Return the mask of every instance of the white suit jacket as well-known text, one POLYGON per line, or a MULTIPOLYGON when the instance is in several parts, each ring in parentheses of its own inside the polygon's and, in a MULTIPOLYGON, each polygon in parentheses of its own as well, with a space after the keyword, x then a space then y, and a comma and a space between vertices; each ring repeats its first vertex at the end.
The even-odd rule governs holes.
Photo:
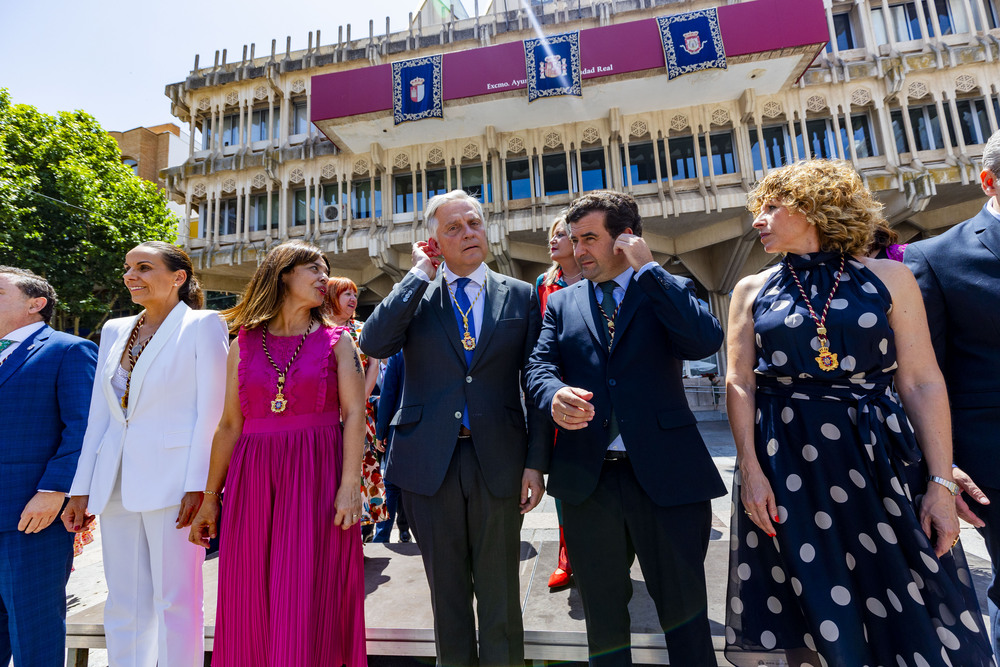
POLYGON ((123 506, 131 512, 151 511, 178 505, 186 492, 205 490, 213 435, 223 411, 229 341, 227 327, 216 311, 193 310, 181 302, 170 312, 141 355, 132 373, 128 409, 124 412, 110 383, 138 316, 110 320, 103 326, 88 423, 78 466, 70 492, 72 496, 89 495, 89 511, 99 514, 105 509, 121 464, 121 490, 123 506))

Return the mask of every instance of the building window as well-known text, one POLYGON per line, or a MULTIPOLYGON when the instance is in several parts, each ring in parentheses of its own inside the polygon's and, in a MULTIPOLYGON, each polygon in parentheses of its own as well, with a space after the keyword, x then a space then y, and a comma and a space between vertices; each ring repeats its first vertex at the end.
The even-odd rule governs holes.
POLYGON ((362 219, 374 217, 381 217, 382 213, 381 188, 381 179, 376 177, 374 193, 372 191, 372 181, 368 179, 353 182, 351 190, 351 200, 352 218, 362 219))
POLYGON ((293 191, 293 213, 292 222, 293 226, 304 226, 309 218, 314 216, 315 206, 314 197, 307 197, 307 189, 300 189, 293 191))
POLYGON ((307 113, 307 105, 305 101, 294 103, 293 108, 292 129, 291 134, 305 134, 309 132, 309 121, 307 113))
MULTIPOLYGON (((711 150, 712 169, 715 176, 734 173, 738 171, 734 147, 733 132, 718 132, 708 136, 711 150)), ((699 138, 699 146, 701 150, 703 173, 708 175, 708 156, 705 150, 704 136, 699 138)))
POLYGON ((274 109, 272 122, 268 122, 271 114, 269 109, 253 110, 251 122, 250 139, 251 142, 268 140, 279 135, 279 127, 280 109, 274 109))
POLYGON ((674 137, 669 139, 667 145, 669 152, 669 158, 670 172, 675 180, 697 178, 693 137, 688 136, 684 137, 674 137))
POLYGON ((640 185, 656 182, 656 167, 654 161, 654 151, 652 142, 643 142, 641 143, 633 143, 628 145, 628 179, 625 172, 626 166, 624 145, 622 149, 623 181, 629 182, 633 185, 640 185))
POLYGON ((138 176, 139 170, 137 161, 131 158, 123 158, 122 163, 127 166, 130 167, 134 175, 138 176))
POLYGON ((237 215, 238 199, 234 199, 218 200, 219 212, 219 235, 231 235, 237 233, 237 215))
POLYGON ((921 107, 909 107, 909 114, 914 137, 916 151, 931 150, 944 148, 944 144, 937 107, 933 104, 921 107))
MULTIPOLYGON (((995 29, 1000 27, 1000 14, 997 9, 997 0, 983 0, 983 7, 986 14, 987 24, 990 29, 995 29)), ((981 29, 978 13, 973 12, 976 17, 976 25, 977 29, 981 29)))
POLYGON ((240 114, 232 114, 223 117, 223 129, 221 137, 223 147, 240 145, 240 114))
POLYGON ((842 118, 840 130, 843 152, 845 159, 851 159, 851 147, 853 143, 857 158, 865 158, 874 156, 878 154, 875 145, 868 115, 863 113, 851 115, 851 127, 853 131, 853 136, 848 136, 848 130, 842 118))
POLYGON ((906 136, 903 114, 902 110, 899 109, 891 111, 890 115, 892 130, 897 152, 901 154, 910 152, 909 143, 906 136))
MULTIPOLYGON (((825 119, 806 120, 806 132, 811 158, 832 159, 836 157, 834 139, 830 121, 825 119)), ((802 149, 801 124, 797 122, 796 126, 800 157, 805 155, 802 149)))
POLYGON ((428 202, 431 197, 448 192, 447 183, 447 176, 446 169, 442 168, 441 169, 429 170, 425 171, 427 184, 427 192, 428 202))
POLYGON ((596 149, 580 150, 580 158, 582 185, 582 191, 600 190, 607 188, 606 173, 605 153, 603 148, 594 148, 596 149))
MULTIPOLYGON (((266 231, 268 223, 268 217, 267 204, 268 196, 267 193, 251 196, 251 204, 249 226, 251 231, 266 231)), ((279 197, 277 192, 271 194, 271 223, 272 227, 277 227, 279 216, 279 197)))
MULTIPOLYGON (((932 14, 936 14, 942 35, 946 35, 969 32, 968 18, 965 12, 962 0, 918 0, 922 7, 929 37, 935 34, 932 14)), ((889 6, 890 28, 896 41, 905 41, 923 38, 919 20, 917 2, 909 1, 889 6)), ((888 43, 886 22, 881 8, 872 8, 871 15, 876 41, 880 44, 888 43)))
POLYGON ((415 183, 411 172, 393 176, 393 185, 394 205, 393 210, 394 214, 414 213, 418 208, 422 208, 423 200, 421 173, 416 174, 415 183))
POLYGON ((492 202, 492 187, 491 182, 492 176, 491 165, 487 163, 487 176, 484 182, 482 165, 473 165, 461 167, 461 178, 462 188, 471 196, 477 199, 482 203, 492 202))
POLYGON ((971 100, 961 100, 956 102, 959 119, 959 123, 963 136, 965 145, 983 144, 987 141, 991 133, 990 123, 987 114, 985 101, 981 99, 973 99, 971 100))
POLYGON ((212 148, 213 135, 211 118, 205 118, 202 122, 202 149, 207 150, 212 148))
POLYGON ((761 133, 763 138, 763 152, 756 127, 749 130, 754 170, 759 171, 764 169, 764 159, 766 158, 768 168, 777 168, 790 163, 791 149, 785 125, 764 126, 761 133))
POLYGON ((542 155, 542 167, 544 175, 545 196, 553 195, 566 194, 570 192, 570 182, 569 175, 567 171, 567 161, 564 153, 554 153, 542 155))
POLYGON ((530 163, 527 157, 514 160, 507 160, 506 165, 506 172, 508 195, 508 199, 512 200, 517 199, 526 199, 531 197, 530 163))
POLYGON ((855 48, 854 34, 851 21, 850 12, 843 13, 836 13, 832 15, 834 33, 831 38, 826 47, 826 52, 832 52, 834 42, 839 52, 855 48))

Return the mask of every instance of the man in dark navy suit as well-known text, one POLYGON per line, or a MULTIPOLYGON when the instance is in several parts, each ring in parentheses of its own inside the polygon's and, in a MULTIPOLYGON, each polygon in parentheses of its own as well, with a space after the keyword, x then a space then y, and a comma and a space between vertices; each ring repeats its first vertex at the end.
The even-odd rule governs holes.
POLYGON ((77 337, 55 331, 47 325, 56 304, 56 293, 48 282, 31 272, 0 265, 0 394, 4 408, 4 421, 0 438, 0 665, 7 665, 12 657, 15 667, 62 667, 65 660, 66 584, 71 570, 73 537, 57 519, 74 476, 86 426, 97 356, 97 345, 77 337))
POLYGON ((960 514, 979 528, 985 539, 993 563, 994 579, 988 591, 991 623, 995 652, 997 644, 1000 589, 996 575, 1000 561, 1000 461, 1000 312, 1000 147, 1000 132, 996 132, 987 142, 983 155, 983 169, 980 175, 981 187, 989 199, 979 213, 936 237, 907 246, 904 260, 916 277, 923 294, 933 346, 948 388, 953 430, 954 462, 961 468, 955 470, 955 479, 975 501, 972 506, 976 516, 967 512, 960 514), (996 502, 983 503, 983 494, 996 502), (972 484, 970 476, 981 489, 972 484))
POLYGON ((634 198, 611 191, 584 195, 572 203, 565 218, 585 280, 550 295, 541 335, 529 362, 527 376, 530 396, 537 408, 548 411, 559 430, 549 468, 549 492, 563 501, 565 539, 584 606, 591 665, 631 665, 630 621, 627 606, 632 592, 628 569, 637 555, 666 639, 671 665, 716 665, 708 620, 704 565, 711 529, 711 498, 723 495, 726 490, 698 431, 682 385, 682 360, 708 357, 719 349, 724 336, 718 321, 697 300, 690 280, 674 277, 657 264, 642 237, 642 224, 634 198))

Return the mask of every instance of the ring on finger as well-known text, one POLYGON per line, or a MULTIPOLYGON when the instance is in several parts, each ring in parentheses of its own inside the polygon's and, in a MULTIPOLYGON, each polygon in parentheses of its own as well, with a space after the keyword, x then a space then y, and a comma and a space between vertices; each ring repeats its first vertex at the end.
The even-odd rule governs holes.
POLYGON ((956 536, 956 537, 951 546, 953 548, 958 544, 959 540, 959 536, 956 536))

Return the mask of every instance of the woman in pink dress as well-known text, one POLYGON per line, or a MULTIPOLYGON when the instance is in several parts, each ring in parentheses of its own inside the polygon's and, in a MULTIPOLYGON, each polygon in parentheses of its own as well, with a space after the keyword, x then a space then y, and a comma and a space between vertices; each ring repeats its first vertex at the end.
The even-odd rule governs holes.
POLYGON ((355 346, 343 327, 334 327, 324 306, 329 266, 320 251, 307 243, 291 242, 272 248, 251 280, 240 303, 223 314, 239 337, 230 348, 225 410, 214 439, 205 499, 191 527, 191 541, 206 547, 216 532, 223 486, 226 508, 222 521, 218 600, 213 667, 305 667, 366 665, 363 560, 358 522, 362 509, 358 485, 364 437, 364 377, 355 346))

